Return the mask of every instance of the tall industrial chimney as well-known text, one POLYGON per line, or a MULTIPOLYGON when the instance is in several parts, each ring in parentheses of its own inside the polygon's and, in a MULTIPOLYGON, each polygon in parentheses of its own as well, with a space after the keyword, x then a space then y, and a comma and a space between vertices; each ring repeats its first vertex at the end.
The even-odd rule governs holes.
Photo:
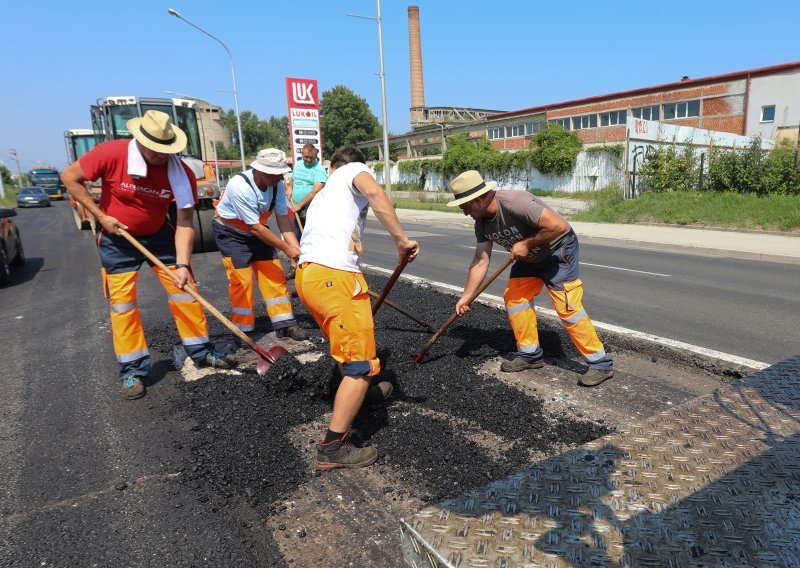
POLYGON ((425 104, 420 32, 419 10, 419 6, 408 6, 408 13, 410 64, 411 106, 411 121, 412 125, 424 120, 423 108, 425 104))

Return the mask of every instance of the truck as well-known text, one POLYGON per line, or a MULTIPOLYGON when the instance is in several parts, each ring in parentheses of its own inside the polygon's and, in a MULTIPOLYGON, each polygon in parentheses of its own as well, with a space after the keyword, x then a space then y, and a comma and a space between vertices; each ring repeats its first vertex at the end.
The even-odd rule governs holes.
POLYGON ((30 170, 27 174, 29 185, 43 188, 48 194, 51 200, 56 199, 63 199, 63 192, 64 188, 60 178, 58 170, 49 168, 38 168, 30 170))
POLYGON ((157 110, 169 114, 174 123, 186 133, 188 141, 186 149, 181 153, 181 158, 194 174, 197 180, 199 203, 195 206, 194 225, 195 231, 194 252, 209 252, 217 250, 212 224, 214 212, 214 203, 220 196, 220 190, 214 175, 214 169, 207 166, 209 162, 204 162, 203 150, 196 110, 196 101, 182 98, 154 98, 130 96, 116 96, 97 99, 96 104, 91 106, 92 127, 96 143, 118 139, 133 138, 125 123, 132 118, 141 117, 149 110, 157 110))
MULTIPOLYGON (((95 138, 94 131, 90 129, 68 129, 64 134, 66 148, 69 164, 73 163, 94 147, 96 143, 95 138)), ((82 205, 77 202, 70 195, 70 202, 77 227, 81 230, 95 230, 95 222, 94 218, 82 205)), ((87 182, 87 188, 95 202, 99 202, 101 191, 99 183, 95 183, 87 182)))

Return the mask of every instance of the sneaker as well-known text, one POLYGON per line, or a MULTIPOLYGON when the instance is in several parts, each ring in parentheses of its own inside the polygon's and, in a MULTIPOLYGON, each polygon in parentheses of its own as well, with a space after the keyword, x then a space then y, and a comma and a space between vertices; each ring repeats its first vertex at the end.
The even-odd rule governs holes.
POLYGON ((208 367, 222 369, 229 369, 236 366, 236 362, 221 352, 211 351, 206 355, 204 359, 199 362, 199 367, 208 367))
POLYGON ((375 384, 371 384, 368 389, 365 399, 364 404, 372 406, 380 404, 386 401, 393 391, 393 386, 391 382, 387 381, 382 381, 375 384))
POLYGON ((358 448, 350 444, 348 440, 348 434, 346 434, 339 440, 335 440, 326 444, 321 442, 317 446, 316 468, 321 469, 348 468, 359 468, 368 466, 372 464, 376 461, 378 456, 377 449, 373 447, 358 448))
POLYGON ((596 386, 613 377, 615 372, 611 370, 592 369, 590 368, 587 372, 579 377, 578 384, 582 386, 596 386))
POLYGON ((500 370, 504 372, 517 372, 525 370, 543 368, 543 362, 541 358, 532 361, 519 357, 513 357, 515 358, 509 361, 504 361, 501 365, 500 370))
POLYGON ((132 400, 145 396, 145 388, 139 377, 133 375, 129 375, 122 378, 121 382, 120 393, 125 399, 132 400))
POLYGON ((294 325, 289 327, 276 330, 276 338, 289 338, 296 341, 303 341, 307 339, 307 336, 304 330, 297 325, 294 325))

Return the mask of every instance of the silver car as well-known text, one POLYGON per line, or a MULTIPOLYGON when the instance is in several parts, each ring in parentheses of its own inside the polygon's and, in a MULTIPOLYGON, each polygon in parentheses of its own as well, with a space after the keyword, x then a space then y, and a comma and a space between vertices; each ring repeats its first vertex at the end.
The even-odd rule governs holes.
POLYGON ((49 194, 42 187, 23 187, 17 195, 16 198, 18 207, 38 207, 40 206, 47 207, 51 206, 49 194))

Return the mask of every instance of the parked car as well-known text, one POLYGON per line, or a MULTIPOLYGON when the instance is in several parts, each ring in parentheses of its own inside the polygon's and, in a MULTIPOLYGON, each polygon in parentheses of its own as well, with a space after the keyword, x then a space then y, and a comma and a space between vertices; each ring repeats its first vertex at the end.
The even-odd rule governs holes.
POLYGON ((46 192, 44 188, 38 187, 23 187, 17 195, 16 197, 18 207, 37 207, 41 206, 46 207, 51 207, 50 199, 50 195, 46 192))
POLYGON ((4 208, 0 208, 0 287, 7 285, 11 277, 11 265, 19 266, 25 264, 25 259, 24 252, 17 225, 10 218, 17 215, 15 209, 4 208))

